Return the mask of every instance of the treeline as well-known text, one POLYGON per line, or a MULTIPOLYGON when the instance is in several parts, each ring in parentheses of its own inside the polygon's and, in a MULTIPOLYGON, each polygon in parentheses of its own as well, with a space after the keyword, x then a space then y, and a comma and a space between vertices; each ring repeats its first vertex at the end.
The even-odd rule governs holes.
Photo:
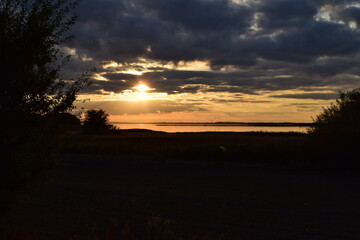
POLYGON ((193 123, 186 123, 182 122, 170 123, 161 122, 163 123, 156 123, 157 125, 162 126, 262 126, 287 127, 309 127, 314 126, 314 123, 308 123, 288 122, 213 122, 193 123))

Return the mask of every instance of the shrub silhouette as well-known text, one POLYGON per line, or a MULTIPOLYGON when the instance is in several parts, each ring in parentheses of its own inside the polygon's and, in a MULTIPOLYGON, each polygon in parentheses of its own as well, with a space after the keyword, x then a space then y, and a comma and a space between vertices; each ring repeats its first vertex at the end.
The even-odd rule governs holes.
POLYGON ((360 136, 360 88, 357 88, 350 91, 340 92, 338 97, 335 102, 328 107, 324 108, 322 113, 319 114, 314 120, 314 125, 308 129, 308 133, 312 136, 322 155, 322 158, 325 158, 335 164, 344 164, 351 167, 352 166, 359 165, 357 162, 358 155, 356 151, 358 147, 358 140, 360 136))
POLYGON ((76 116, 72 114, 68 113, 60 113, 55 115, 56 119, 58 125, 62 126, 64 128, 75 128, 80 126, 81 124, 81 123, 80 119, 76 116))
POLYGON ((88 110, 85 114, 85 119, 83 123, 84 128, 86 132, 104 132, 114 127, 112 125, 108 123, 108 116, 109 116, 105 111, 100 109, 101 110, 88 110))
POLYGON ((345 92, 340 92, 338 99, 328 107, 323 109, 323 112, 316 117, 314 121, 314 125, 309 129, 309 133, 313 134, 322 135, 345 135, 349 134, 354 135, 359 135, 360 131, 360 88, 358 88, 353 90, 345 92))

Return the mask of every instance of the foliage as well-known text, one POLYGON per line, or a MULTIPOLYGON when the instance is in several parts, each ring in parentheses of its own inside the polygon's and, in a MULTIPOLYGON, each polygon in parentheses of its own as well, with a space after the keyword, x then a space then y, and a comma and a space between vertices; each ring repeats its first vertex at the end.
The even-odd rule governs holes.
POLYGON ((313 138, 318 146, 318 148, 323 154, 323 158, 330 160, 335 164, 344 164, 348 167, 353 167, 357 164, 357 152, 356 154, 358 140, 360 136, 360 88, 358 88, 350 91, 340 92, 336 102, 331 104, 329 107, 323 109, 323 112, 318 115, 314 120, 314 125, 309 128, 308 132, 313 138))
POLYGON ((73 130, 80 130, 81 126, 81 120, 76 116, 70 113, 60 113, 56 114, 49 115, 46 117, 51 119, 50 120, 54 122, 59 129, 66 132, 66 131, 73 130))
POLYGON ((101 110, 88 110, 85 114, 85 119, 83 123, 83 124, 85 131, 90 132, 103 132, 108 130, 112 128, 112 125, 108 123, 108 116, 109 116, 105 111, 100 109, 101 110))
POLYGON ((57 116, 72 109, 77 93, 88 84, 92 71, 86 72, 79 78, 75 80, 63 80, 61 70, 71 57, 62 51, 62 45, 72 37, 65 35, 70 26, 75 23, 76 17, 70 13, 78 5, 78 0, 0 0, 0 72, 1 76, 0 93, 0 114, 2 118, 2 127, 0 131, 0 147, 1 155, 0 186, 1 206, 0 213, 8 210, 16 197, 26 189, 45 178, 48 172, 57 162, 57 153, 58 146, 56 136, 58 132, 57 116))
POLYGON ((318 115, 314 121, 314 125, 309 129, 309 133, 314 134, 326 135, 351 134, 360 134, 360 88, 358 88, 353 90, 345 92, 340 92, 338 99, 328 107, 323 109, 322 113, 318 115))
POLYGON ((34 113, 43 115, 49 113, 64 112, 72 108, 76 95, 82 88, 88 84, 88 79, 92 71, 87 72, 77 80, 66 80, 62 79, 61 69, 70 60, 70 55, 65 54, 61 49, 61 45, 68 41, 71 37, 64 34, 75 21, 77 17, 69 13, 77 6, 79 0, 36 0, 32 1, 24 0, 0 0, 0 71, 2 82, 0 86, 0 111, 4 112, 33 114, 34 113))

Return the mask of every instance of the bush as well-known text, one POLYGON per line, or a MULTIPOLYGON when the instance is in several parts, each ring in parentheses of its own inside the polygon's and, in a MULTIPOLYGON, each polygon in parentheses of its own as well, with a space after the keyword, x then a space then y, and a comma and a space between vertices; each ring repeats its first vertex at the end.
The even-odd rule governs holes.
POLYGON ((314 120, 314 125, 308 129, 308 133, 312 136, 318 148, 322 160, 328 160, 327 163, 331 162, 337 166, 346 165, 347 167, 360 166, 357 159, 358 157, 357 149, 358 145, 358 140, 360 136, 360 88, 359 88, 345 92, 340 92, 336 102, 331 104, 329 107, 323 109, 323 112, 318 115, 314 120))
POLYGON ((113 126, 112 125, 108 123, 108 116, 109 116, 105 111, 100 109, 101 110, 88 110, 85 114, 85 119, 83 123, 84 129, 87 132, 97 133, 101 132, 105 132, 113 128, 113 126))
POLYGON ((51 119, 52 117, 53 119, 53 121, 59 129, 63 132, 67 132, 80 130, 81 128, 81 120, 76 116, 72 114, 68 113, 60 113, 56 114, 53 114, 47 117, 51 119))
POLYGON ((309 133, 313 134, 322 135, 359 135, 360 131, 360 88, 358 88, 353 90, 345 92, 340 92, 338 99, 328 107, 323 109, 323 112, 317 116, 314 120, 314 125, 309 129, 309 133))

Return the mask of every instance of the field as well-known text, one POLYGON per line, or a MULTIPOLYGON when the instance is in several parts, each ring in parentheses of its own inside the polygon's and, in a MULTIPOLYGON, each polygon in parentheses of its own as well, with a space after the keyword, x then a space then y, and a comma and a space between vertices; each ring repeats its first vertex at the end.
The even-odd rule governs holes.
POLYGON ((72 153, 101 154, 120 156, 141 156, 160 161, 169 161, 178 159, 182 160, 199 161, 234 161, 238 163, 251 162, 276 164, 282 161, 287 163, 294 162, 293 158, 303 159, 302 155, 308 153, 307 149, 310 147, 307 135, 299 133, 266 133, 260 132, 238 133, 229 132, 225 133, 167 133, 137 130, 123 130, 120 134, 106 135, 75 135, 64 139, 64 151, 72 153))
POLYGON ((355 239, 360 236, 358 217, 360 213, 360 176, 350 172, 319 171, 320 164, 312 162, 321 155, 309 156, 313 149, 307 135, 292 133, 276 134, 254 133, 194 133, 172 134, 137 131, 124 131, 110 135, 81 135, 64 136, 63 161, 53 174, 53 181, 39 186, 32 195, 23 199, 9 221, 14 226, 24 229, 22 235, 31 236, 31 230, 41 239, 180 239, 262 239, 355 239))

